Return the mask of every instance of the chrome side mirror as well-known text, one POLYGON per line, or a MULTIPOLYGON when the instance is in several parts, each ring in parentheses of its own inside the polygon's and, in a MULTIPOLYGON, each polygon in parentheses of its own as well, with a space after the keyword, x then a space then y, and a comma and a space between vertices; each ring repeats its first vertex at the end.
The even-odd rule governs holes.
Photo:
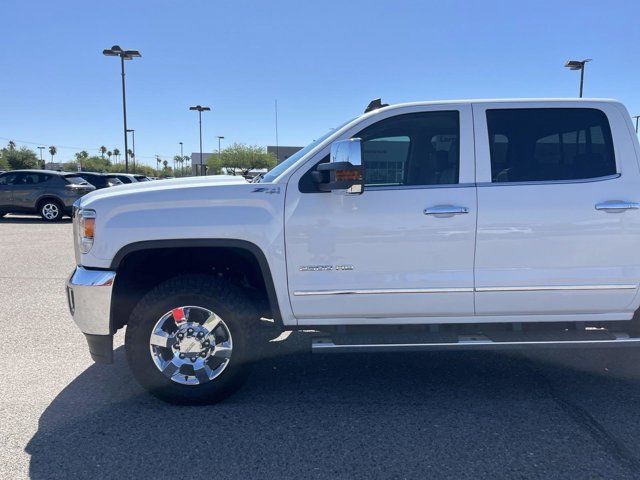
POLYGON ((318 165, 317 169, 319 173, 328 172, 329 177, 327 182, 320 183, 320 189, 324 191, 330 191, 340 194, 362 194, 364 190, 364 167, 362 163, 362 147, 360 138, 354 138, 335 142, 331 145, 330 162, 318 165))

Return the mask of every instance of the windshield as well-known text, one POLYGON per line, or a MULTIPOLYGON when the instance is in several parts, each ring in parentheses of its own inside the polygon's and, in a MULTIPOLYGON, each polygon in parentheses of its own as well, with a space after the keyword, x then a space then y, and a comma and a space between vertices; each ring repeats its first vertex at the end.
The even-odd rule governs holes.
POLYGON ((256 183, 268 183, 272 182, 286 170, 319 144, 345 125, 351 122, 354 119, 352 119, 329 131, 317 139, 276 166, 271 170, 262 176, 256 183))

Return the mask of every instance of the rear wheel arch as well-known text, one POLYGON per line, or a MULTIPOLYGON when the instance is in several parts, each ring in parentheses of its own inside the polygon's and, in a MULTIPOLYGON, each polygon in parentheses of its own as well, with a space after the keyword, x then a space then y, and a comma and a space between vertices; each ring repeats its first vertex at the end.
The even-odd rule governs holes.
POLYGON ((253 287, 264 293, 265 314, 269 313, 278 326, 282 328, 283 324, 271 271, 265 255, 261 248, 249 241, 230 239, 179 239, 175 240, 157 240, 137 242, 122 247, 113 258, 110 268, 117 272, 111 310, 111 331, 114 332, 126 324, 129 315, 142 295, 150 288, 173 276, 185 273, 206 273, 230 276, 230 281, 248 283, 253 287), (147 271, 147 267, 161 271, 159 276, 147 271), (226 265, 233 265, 238 271, 232 272, 226 265), (166 265, 169 270, 165 272, 160 270, 166 265))

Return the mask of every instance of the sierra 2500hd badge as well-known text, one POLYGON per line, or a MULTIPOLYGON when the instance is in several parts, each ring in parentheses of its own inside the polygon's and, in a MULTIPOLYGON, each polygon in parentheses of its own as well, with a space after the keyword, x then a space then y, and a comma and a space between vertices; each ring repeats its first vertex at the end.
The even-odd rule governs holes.
POLYGON ((314 272, 325 271, 347 271, 354 270, 354 265, 306 265, 299 267, 299 271, 303 272, 306 271, 314 272))

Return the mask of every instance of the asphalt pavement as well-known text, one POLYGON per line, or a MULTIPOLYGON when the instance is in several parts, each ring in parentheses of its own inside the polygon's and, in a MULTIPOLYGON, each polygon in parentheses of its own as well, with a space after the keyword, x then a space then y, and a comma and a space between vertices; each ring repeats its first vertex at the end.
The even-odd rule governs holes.
POLYGON ((465 478, 615 479, 640 478, 640 351, 628 349, 543 352, 530 355, 483 353, 436 353, 311 355, 306 334, 294 334, 273 347, 274 355, 257 365, 243 390, 219 405, 204 407, 175 407, 150 397, 134 381, 125 363, 122 332, 117 333, 114 365, 94 365, 90 359, 84 339, 71 320, 65 300, 64 283, 74 264, 70 222, 46 224, 34 217, 9 216, 0 220, 0 346, 2 373, 0 384, 0 477, 45 479, 110 478, 232 479, 465 478))

